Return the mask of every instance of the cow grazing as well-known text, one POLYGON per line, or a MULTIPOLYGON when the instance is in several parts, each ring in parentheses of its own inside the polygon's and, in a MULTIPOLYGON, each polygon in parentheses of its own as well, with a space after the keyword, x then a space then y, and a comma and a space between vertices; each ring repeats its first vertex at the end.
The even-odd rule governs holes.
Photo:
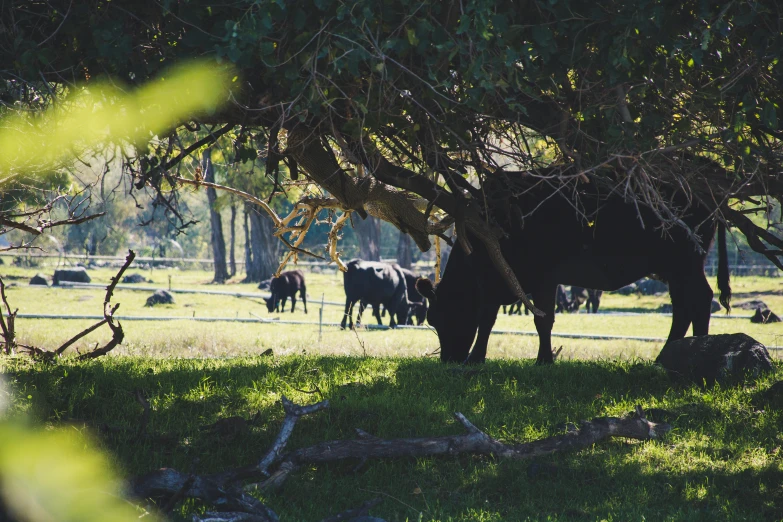
MULTIPOLYGON (((554 321, 555 296, 558 283, 608 290, 617 289, 653 272, 668 281, 673 308, 672 324, 668 340, 683 339, 692 322, 694 335, 708 335, 713 292, 704 274, 704 262, 716 230, 716 223, 708 210, 690 201, 682 194, 670 194, 670 203, 683 209, 682 220, 698 238, 700 252, 686 230, 680 226, 671 227, 662 235, 662 222, 651 209, 626 201, 619 195, 602 194, 599 183, 585 184, 578 201, 568 200, 573 192, 553 193, 554 189, 545 183, 513 190, 525 183, 524 173, 497 175, 498 191, 488 187, 488 200, 499 202, 489 208, 490 217, 500 224, 508 235, 500 240, 500 248, 525 291, 530 292, 534 303, 545 315, 534 319, 539 338, 538 364, 552 363, 551 332, 554 321), (584 209, 585 216, 578 216, 574 208, 584 209)), ((481 363, 485 360, 488 340, 500 306, 514 302, 517 298, 494 265, 483 243, 469 233, 467 238, 475 249, 470 256, 456 246, 452 252, 442 280, 436 288, 429 280, 419 280, 416 289, 429 300, 428 322, 436 329, 441 346, 440 357, 443 362, 481 363)), ((720 224, 718 238, 719 255, 718 286, 721 291, 721 303, 728 308, 730 293, 724 226, 720 224)))
POLYGON ((381 304, 390 312, 390 326, 395 327, 397 323, 395 319, 399 320, 401 324, 406 324, 409 307, 406 281, 404 275, 399 267, 386 263, 365 261, 356 259, 347 263, 347 270, 344 274, 344 288, 346 296, 345 312, 340 327, 345 328, 348 320, 349 328, 353 328, 353 307, 355 303, 360 302, 356 325, 360 325, 363 309, 368 305, 373 305, 373 313, 379 324, 383 324, 379 313, 381 304))
POLYGON ((417 326, 423 324, 426 319, 426 315, 428 307, 426 299, 420 294, 416 288, 416 282, 419 277, 410 270, 400 267, 400 270, 404 276, 406 285, 407 294, 407 298, 409 305, 406 322, 402 323, 402 319, 398 317, 398 321, 402 324, 412 324, 415 317, 417 326))
POLYGON ((276 312, 285 311, 286 300, 290 297, 292 305, 291 312, 294 312, 296 301, 296 294, 298 291, 302 300, 304 308, 304 312, 307 313, 306 298, 306 288, 304 275, 301 270, 285 271, 278 277, 273 278, 268 286, 272 297, 264 298, 269 312, 276 311, 276 312))
POLYGON ((585 304, 587 313, 593 313, 597 313, 600 304, 600 300, 603 294, 603 290, 588 289, 577 286, 571 286, 571 301, 569 307, 569 311, 575 312, 578 311, 582 304, 585 304))
MULTIPOLYGON (((407 321, 402 323, 403 319, 399 315, 397 320, 398 324, 403 324, 412 325, 415 317, 417 325, 423 324, 426 319, 427 305, 426 299, 416 290, 415 285, 418 277, 411 271, 402 267, 397 264, 392 265, 401 271, 405 278, 407 293, 408 305, 407 321)), ((385 307, 381 308, 381 318, 385 317, 386 313, 385 307)), ((375 306, 373 306, 374 313, 375 315, 375 306)), ((364 303, 365 308, 368 303, 364 303)))

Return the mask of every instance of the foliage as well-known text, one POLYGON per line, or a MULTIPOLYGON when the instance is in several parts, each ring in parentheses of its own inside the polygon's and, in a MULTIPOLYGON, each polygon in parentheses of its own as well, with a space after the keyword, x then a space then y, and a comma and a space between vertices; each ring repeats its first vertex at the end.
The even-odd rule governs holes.
POLYGON ((218 5, 200 0, 139 6, 127 0, 70 7, 66 15, 55 2, 28 3, 19 1, 3 4, 3 19, 10 20, 0 61, 7 64, 6 98, 34 107, 37 97, 48 98, 47 85, 68 86, 67 75, 95 81, 105 74, 137 84, 156 77, 164 66, 201 55, 236 67, 229 108, 202 116, 164 138, 155 157, 143 157, 134 173, 137 187, 167 185, 162 174, 176 167, 196 139, 182 139, 188 132, 213 134, 204 144, 230 135, 237 159, 265 158, 267 180, 282 176, 296 182, 300 168, 340 202, 341 209, 376 215, 410 234, 422 250, 431 246, 427 236, 438 221, 410 198, 423 198, 451 216, 475 238, 495 250, 504 225, 491 214, 509 195, 508 187, 492 187, 499 169, 539 169, 531 180, 570 185, 569 192, 587 180, 655 209, 667 226, 678 226, 684 209, 667 196, 675 186, 740 226, 743 234, 781 243, 732 212, 733 198, 783 194, 780 172, 780 87, 783 83, 781 15, 778 5, 759 1, 646 0, 639 2, 567 0, 416 2, 411 0, 375 2, 246 0, 218 5), (375 183, 362 181, 359 165, 375 183))
POLYGON ((133 507, 121 498, 121 485, 108 458, 80 433, 68 428, 44 431, 22 423, 0 420, 0 437, 3 441, 0 451, 0 505, 5 504, 20 522, 32 522, 46 520, 62 522, 128 522, 138 519, 143 511, 133 507))
MULTIPOLYGON (((49 106, 39 111, 29 111, 21 104, 6 113, 0 133, 0 193, 2 197, 0 220, 4 232, 16 229, 36 237, 45 230, 60 225, 84 222, 95 217, 88 215, 88 202, 91 197, 91 186, 75 190, 68 186, 70 177, 60 169, 73 164, 73 158, 87 154, 100 157, 97 147, 103 145, 105 154, 112 149, 105 144, 114 143, 114 149, 144 144, 155 134, 166 131, 183 118, 202 112, 214 112, 225 97, 226 69, 193 62, 186 66, 168 71, 154 81, 132 93, 126 93, 115 83, 93 82, 88 85, 60 87, 58 97, 47 96, 49 106), (52 219, 58 205, 65 218, 60 220, 52 219)), ((5 82, 6 89, 13 87, 13 82, 5 82)))

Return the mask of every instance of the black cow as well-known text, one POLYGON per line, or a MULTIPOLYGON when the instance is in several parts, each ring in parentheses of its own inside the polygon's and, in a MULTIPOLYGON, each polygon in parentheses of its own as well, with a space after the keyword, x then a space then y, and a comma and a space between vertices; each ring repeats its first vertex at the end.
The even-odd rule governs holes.
POLYGON ((306 296, 306 288, 304 275, 301 270, 285 271, 278 277, 272 278, 269 285, 269 289, 271 293, 271 298, 264 298, 269 312, 276 311, 276 312, 285 311, 285 306, 287 298, 291 297, 292 307, 291 312, 294 312, 296 301, 296 294, 298 291, 304 306, 304 311, 307 315, 306 296))
MULTIPOLYGON (((555 297, 558 282, 606 290, 619 288, 653 272, 668 281, 674 315, 668 340, 682 339, 693 322, 695 336, 708 334, 713 293, 704 273, 704 262, 716 230, 716 223, 708 210, 691 202, 682 194, 670 194, 669 202, 684 210, 682 220, 697 235, 701 253, 683 227, 675 226, 662 234, 662 222, 651 209, 625 201, 620 195, 601 195, 598 183, 588 183, 578 202, 566 200, 573 192, 557 194, 547 183, 515 192, 511 185, 526 180, 524 174, 497 176, 499 187, 488 198, 497 197, 498 204, 489 209, 490 217, 500 224, 508 235, 500 240, 500 248, 525 291, 532 294, 533 302, 545 315, 534 319, 540 342, 537 364, 552 363, 551 332, 554 321, 555 297), (583 209, 587 216, 577 216, 575 208, 583 209), (509 196, 495 196, 502 191, 509 196)), ((428 322, 438 331, 441 361, 479 363, 485 360, 488 340, 500 306, 514 302, 517 298, 494 265, 483 243, 477 237, 467 234, 475 252, 468 256, 462 248, 453 248, 442 282, 436 287, 428 280, 418 280, 417 289, 429 300, 428 322)), ((724 226, 719 229, 719 262, 718 285, 721 291, 721 302, 728 308, 730 293, 724 226)))
MULTIPOLYGON (((413 272, 398 265, 398 264, 392 265, 401 271, 405 277, 408 303, 409 304, 406 322, 401 322, 404 320, 398 315, 397 324, 403 324, 412 325, 415 317, 417 325, 423 324, 426 319, 427 308, 427 301, 415 288, 416 281, 420 278, 413 273, 413 272)), ((381 308, 381 317, 385 317, 386 313, 385 307, 381 308)), ((375 307, 373 307, 374 312, 375 314, 375 307)), ((363 304, 366 308, 366 303, 363 304)))
POLYGON ((398 322, 402 324, 413 324, 413 320, 415 317, 417 326, 423 324, 426 318, 428 308, 426 299, 420 294, 416 288, 416 282, 419 277, 410 270, 400 267, 400 271, 404 274, 407 292, 407 298, 409 306, 406 322, 402 323, 402 319, 398 316, 398 322))
POLYGON ((571 286, 571 301, 569 305, 569 311, 575 312, 578 311, 582 304, 586 304, 586 309, 587 313, 593 313, 597 313, 600 304, 600 300, 604 290, 587 289, 583 287, 575 286, 571 286))
POLYGON ((344 287, 346 298, 345 313, 340 325, 344 329, 348 320, 349 328, 353 328, 353 307, 356 302, 360 302, 359 310, 357 316, 357 326, 361 325, 361 316, 366 305, 373 305, 373 313, 379 324, 382 324, 379 309, 382 304, 390 313, 390 327, 396 327, 395 316, 400 319, 400 324, 406 324, 409 306, 407 295, 407 287, 404 275, 399 267, 387 263, 358 260, 351 260, 347 265, 347 270, 344 274, 344 287))

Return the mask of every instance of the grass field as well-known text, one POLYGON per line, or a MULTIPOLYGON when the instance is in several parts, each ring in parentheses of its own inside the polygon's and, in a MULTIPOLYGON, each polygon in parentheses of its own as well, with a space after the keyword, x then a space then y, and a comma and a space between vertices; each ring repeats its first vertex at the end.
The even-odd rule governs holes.
MULTIPOLYGON (((280 354, 294 353, 391 356, 420 356, 438 350, 437 338, 432 331, 411 331, 383 332, 373 331, 345 332, 329 326, 323 328, 320 343, 318 326, 232 323, 162 322, 126 322, 126 343, 117 352, 128 355, 200 357, 251 355, 270 348, 280 354)), ((150 308, 143 306, 149 293, 120 289, 115 291, 113 302, 121 304, 117 316, 169 316, 181 317, 276 318, 318 322, 321 296, 325 301, 340 302, 344 300, 341 274, 331 270, 323 273, 308 273, 309 314, 304 314, 302 303, 298 302, 296 311, 270 314, 261 299, 201 294, 175 294, 176 304, 150 308)), ((31 287, 26 284, 36 270, 3 265, 1 272, 6 280, 18 283, 7 290, 9 301, 20 313, 73 314, 101 315, 104 290, 31 287)), ((632 316, 590 315, 580 313, 557 315, 553 333, 600 334, 666 338, 672 319, 664 315, 632 316)), ((556 337, 553 342, 564 347, 562 356, 569 358, 654 358, 660 348, 659 343, 631 341, 597 341, 556 337)), ((87 325, 91 321, 18 319, 19 342, 53 348, 87 325)), ((228 285, 209 285, 210 272, 163 269, 143 274, 161 284, 138 285, 167 288, 170 274, 173 288, 249 293, 261 293, 254 285, 231 281, 228 285)), ((733 279, 734 303, 761 298, 775 311, 783 311, 783 280, 758 277, 744 277, 733 279)), ((713 316, 711 333, 745 332, 769 346, 783 346, 783 324, 754 325, 746 319, 724 319, 719 312, 713 316)), ((490 339, 489 357, 522 358, 534 357, 537 351, 537 337, 495 335, 490 339)), ((601 310, 630 312, 651 311, 669 301, 668 296, 625 296, 604 293, 601 310)), ((532 316, 500 316, 494 329, 535 332, 532 316)), ((99 330, 74 345, 74 350, 85 350, 109 337, 109 332, 99 330)), ((342 319, 343 307, 326 305, 322 321, 335 323, 342 319)), ((115 269, 90 270, 93 282, 107 284, 115 269)), ((365 323, 374 321, 369 312, 365 312, 365 323)), ((748 311, 735 309, 734 313, 748 315, 748 311)))
MULTIPOLYGON (((741 387, 707 390, 673 386, 665 374, 646 361, 564 361, 547 368, 536 367, 529 361, 491 360, 478 374, 462 374, 429 359, 291 355, 283 357, 214 359, 179 359, 110 357, 87 363, 68 361, 49 367, 35 366, 23 358, 3 361, 13 391, 15 412, 24 412, 43 426, 65 426, 82 431, 103 423, 135 430, 142 412, 131 393, 142 388, 153 403, 149 431, 170 436, 166 443, 121 436, 99 436, 99 444, 108 451, 126 477, 163 467, 213 472, 258 460, 271 443, 282 420, 281 395, 305 404, 328 397, 331 409, 301 420, 288 446, 293 449, 327 440, 354 437, 354 427, 387 438, 461 433, 451 414, 459 410, 487 434, 507 442, 523 442, 558 433, 560 423, 629 412, 636 405, 666 409, 674 430, 662 440, 642 443, 620 439, 604 442, 586 450, 527 461, 513 461, 466 455, 453 458, 407 459, 368 462, 355 472, 356 462, 312 466, 294 473, 281 492, 264 494, 261 498, 285 520, 316 521, 380 495, 385 501, 371 512, 390 521, 419 520, 779 520, 783 515, 783 476, 780 402, 768 405, 763 398, 775 376, 741 387), (202 428, 232 414, 248 418, 260 411, 259 421, 236 439, 225 439, 202 428)), ((200 508, 190 502, 184 512, 200 508)))
MULTIPOLYGON (((458 410, 483 431, 505 442, 524 442, 560 433, 562 423, 629 412, 635 405, 666 410, 674 431, 658 442, 611 440, 578 452, 519 462, 476 456, 368 462, 355 471, 356 462, 313 466, 295 472, 282 490, 260 495, 285 521, 316 521, 380 495, 384 500, 371 514, 393 521, 608 520, 783 520, 782 397, 770 393, 776 374, 739 386, 708 388, 675 385, 652 363, 661 343, 554 338, 565 347, 559 363, 545 369, 531 364, 538 344, 535 336, 492 335, 489 350, 490 361, 477 372, 460 372, 429 357, 438 347, 433 331, 415 330, 345 332, 325 326, 319 340, 318 326, 185 321, 125 321, 126 342, 110 356, 82 363, 68 357, 53 365, 34 364, 24 356, 0 358, 0 366, 12 394, 11 411, 45 428, 64 427, 93 436, 127 478, 164 466, 204 473, 253 462, 265 454, 284 416, 279 401, 283 395, 303 404, 329 398, 329 410, 301 419, 288 446, 293 449, 330 439, 353 438, 355 427, 385 438, 455 434, 462 430, 451 415, 458 410), (148 432, 169 436, 163 441, 96 433, 100 424, 135 429, 142 412, 132 393, 140 388, 153 405, 148 432), (259 412, 257 422, 233 440, 202 429, 220 419, 239 414, 248 419, 259 412), (271 347, 273 356, 259 356, 271 347)), ((176 293, 177 304, 151 309, 142 307, 148 293, 118 290, 113 301, 122 304, 118 315, 229 317, 269 316, 261 300, 232 297, 176 293)), ((8 289, 8 299, 21 313, 100 314, 104 291, 31 288, 25 283, 35 270, 2 266, 4 280, 19 283, 8 289)), ((669 331, 669 316, 598 316, 583 314, 558 315, 554 331, 664 337, 669 331)), ((19 341, 53 349, 92 321, 18 319, 19 341)), ((340 274, 308 274, 309 314, 286 312, 286 317, 317 322, 321 293, 328 302, 343 299, 340 274)), ((735 302, 759 297, 777 312, 783 311, 783 297, 778 279, 738 278, 734 280, 735 302)), ((714 333, 743 331, 769 345, 783 345, 781 325, 753 325, 747 319, 715 319, 711 322, 714 333)), ((221 287, 209 285, 209 272, 171 270, 173 287, 256 292, 254 285, 234 283, 221 287)), ((652 310, 669 298, 605 295, 601 308, 622 311, 652 310)), ((495 328, 534 331, 532 318, 503 316, 495 328)), ((108 331, 97 331, 75 347, 83 351, 108 338, 108 331)), ((175 515, 181 521, 204 507, 189 501, 175 515)), ((108 282, 113 270, 93 270, 93 282, 108 282)), ((325 307, 324 321, 340 321, 339 307, 325 307)), ((152 278, 168 287, 168 270, 154 271, 152 278)))

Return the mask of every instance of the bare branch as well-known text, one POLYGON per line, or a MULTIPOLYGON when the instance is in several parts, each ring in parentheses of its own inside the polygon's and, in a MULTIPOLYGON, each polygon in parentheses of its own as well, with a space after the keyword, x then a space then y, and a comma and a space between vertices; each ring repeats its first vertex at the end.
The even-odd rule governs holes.
POLYGON ((4 351, 6 355, 14 354, 13 353, 16 346, 15 335, 15 320, 18 310, 18 308, 12 312, 5 291, 6 286, 2 278, 0 278, 0 297, 6 309, 7 316, 0 310, 0 329, 1 327, 5 346, 4 351))

